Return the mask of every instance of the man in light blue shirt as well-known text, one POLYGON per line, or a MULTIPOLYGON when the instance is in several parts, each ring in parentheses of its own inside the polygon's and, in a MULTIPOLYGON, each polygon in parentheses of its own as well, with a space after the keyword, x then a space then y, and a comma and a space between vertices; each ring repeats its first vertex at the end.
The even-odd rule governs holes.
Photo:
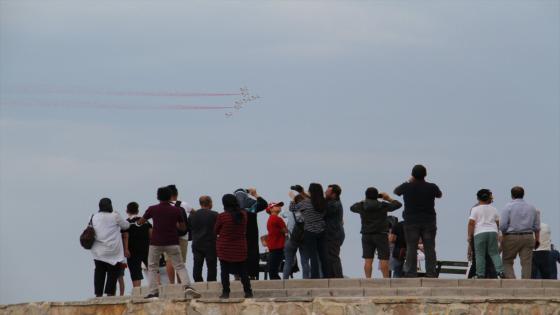
POLYGON ((504 266, 506 278, 515 279, 515 275, 513 265, 515 259, 519 254, 521 265, 523 279, 531 279, 532 261, 533 249, 537 248, 539 244, 540 219, 538 217, 536 208, 523 200, 524 194, 524 189, 519 186, 515 186, 511 190, 512 201, 506 205, 501 214, 500 221, 500 229, 503 234, 502 249, 502 258, 504 266))

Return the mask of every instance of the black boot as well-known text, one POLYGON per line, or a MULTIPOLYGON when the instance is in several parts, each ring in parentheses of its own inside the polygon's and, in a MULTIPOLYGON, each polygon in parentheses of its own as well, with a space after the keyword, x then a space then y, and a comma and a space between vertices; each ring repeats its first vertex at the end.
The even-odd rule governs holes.
POLYGON ((223 291, 219 298, 222 299, 229 299, 230 293, 230 292, 223 291))
POLYGON ((244 297, 247 298, 253 298, 253 292, 251 291, 246 291, 244 297))

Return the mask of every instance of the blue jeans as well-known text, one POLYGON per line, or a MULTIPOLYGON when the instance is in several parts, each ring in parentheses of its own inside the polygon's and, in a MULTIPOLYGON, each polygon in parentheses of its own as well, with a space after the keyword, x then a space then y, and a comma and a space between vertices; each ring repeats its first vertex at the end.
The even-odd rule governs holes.
POLYGON ((284 251, 284 257, 285 259, 283 271, 283 279, 289 279, 289 278, 292 273, 292 268, 294 264, 295 258, 295 256, 297 252, 298 247, 294 244, 288 239, 285 244, 284 251))

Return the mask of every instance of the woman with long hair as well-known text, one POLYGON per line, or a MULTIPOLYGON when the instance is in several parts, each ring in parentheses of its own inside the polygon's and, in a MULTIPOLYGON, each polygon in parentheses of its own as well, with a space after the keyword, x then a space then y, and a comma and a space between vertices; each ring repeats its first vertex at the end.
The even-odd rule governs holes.
POLYGON ((220 261, 221 271, 221 280, 223 289, 220 298, 229 298, 230 290, 230 285, 229 274, 239 275, 245 292, 245 298, 251 298, 253 295, 250 282, 248 275, 246 262, 247 258, 247 244, 246 239, 247 217, 247 213, 240 208, 236 197, 232 194, 227 194, 223 196, 222 201, 224 207, 224 211, 218 215, 215 226, 217 255, 220 261))
POLYGON ((311 183, 308 190, 309 198, 304 199, 298 203, 292 202, 290 205, 290 211, 300 211, 304 220, 304 233, 303 250, 306 258, 310 260, 311 270, 311 278, 316 279, 321 277, 321 270, 325 271, 328 270, 326 257, 325 228, 325 223, 324 218, 327 207, 327 202, 325 198, 323 189, 321 185, 317 183, 311 183))

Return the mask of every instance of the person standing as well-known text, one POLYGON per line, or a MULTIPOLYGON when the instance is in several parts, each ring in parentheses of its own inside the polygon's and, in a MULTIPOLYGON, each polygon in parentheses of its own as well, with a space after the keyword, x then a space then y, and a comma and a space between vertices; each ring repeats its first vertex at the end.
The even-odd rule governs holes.
POLYGON ((150 242, 148 260, 149 282, 149 293, 145 298, 154 298, 159 297, 157 279, 160 257, 164 252, 167 264, 172 264, 185 289, 186 294, 198 299, 201 295, 190 286, 190 281, 185 264, 182 260, 177 229, 186 230, 186 224, 179 208, 171 204, 171 197, 172 193, 170 187, 160 187, 157 192, 157 198, 161 202, 148 208, 141 219, 137 221, 137 225, 143 225, 149 219, 153 219, 153 230, 150 242))
POLYGON ((390 254, 388 233, 389 229, 389 224, 386 213, 394 211, 402 207, 402 204, 398 201, 393 199, 386 193, 379 194, 377 189, 373 187, 368 187, 365 193, 365 200, 355 203, 349 210, 360 215, 361 221, 362 244, 364 263, 364 272, 366 278, 371 278, 374 255, 376 251, 380 262, 380 268, 384 278, 390 278, 389 267, 389 258, 390 254), (383 201, 377 199, 382 197, 383 201))
POLYGON ((267 201, 258 195, 256 188, 250 188, 248 189, 237 189, 234 193, 238 201, 239 206, 243 209, 247 211, 247 231, 246 235, 247 239, 247 267, 250 279, 259 279, 259 265, 260 261, 259 246, 259 233, 257 219, 258 213, 266 209, 268 205, 267 201))
POLYGON ((479 205, 473 208, 470 215, 468 225, 468 242, 474 241, 474 247, 476 266, 476 278, 486 278, 487 271, 486 268, 486 257, 489 255, 499 278, 505 278, 504 269, 498 250, 498 235, 499 217, 497 209, 490 205, 493 201, 492 191, 486 189, 482 189, 477 192, 477 197, 479 205))
POLYGON ((397 217, 392 216, 388 216, 390 225, 389 230, 389 236, 388 238, 390 246, 390 252, 389 265, 391 273, 391 278, 401 278, 403 275, 403 269, 404 261, 406 250, 406 244, 404 235, 403 224, 397 217))
MULTIPOLYGON (((181 214, 185 223, 187 226, 185 231, 178 230, 179 240, 179 244, 181 252, 181 256, 183 263, 186 263, 186 259, 187 255, 189 238, 191 234, 190 231, 190 227, 188 224, 188 216, 192 213, 194 209, 186 202, 178 200, 178 190, 176 185, 169 185, 168 187, 171 192, 171 197, 170 204, 176 207, 180 208, 181 214)), ((173 284, 175 283, 176 272, 175 271, 172 264, 166 264, 167 272, 170 283, 173 284)), ((181 283, 179 279, 177 283, 181 283)))
POLYGON ((535 207, 529 204, 523 199, 525 193, 523 187, 516 186, 511 189, 511 196, 513 200, 507 204, 501 214, 500 221, 500 229, 503 233, 502 248, 502 256, 506 278, 511 279, 516 278, 513 266, 515 258, 519 255, 521 263, 522 275, 522 279, 530 279, 532 271, 532 259, 533 249, 538 248, 540 236, 539 234, 540 228, 540 222, 535 207))
MULTIPOLYGON (((320 270, 324 271, 328 269, 327 265, 325 239, 325 224, 324 217, 327 207, 327 202, 324 196, 324 192, 322 186, 317 183, 311 183, 309 187, 309 198, 305 198, 297 203, 293 201, 290 205, 290 211, 295 212, 301 212, 304 219, 304 235, 303 244, 304 256, 310 260, 310 278, 315 279, 320 278, 320 270)), ((302 261, 302 265, 306 263, 306 261, 302 261)))
POLYGON ((281 211, 281 207, 285 204, 281 202, 269 204, 265 211, 270 214, 267 224, 267 231, 268 231, 266 243, 269 251, 268 254, 268 272, 271 280, 277 280, 281 279, 279 275, 280 265, 284 257, 284 248, 286 236, 288 231, 285 223, 283 219, 278 216, 281 211))
POLYGON ((550 263, 550 271, 551 269, 550 279, 558 280, 557 268, 557 264, 560 263, 560 253, 559 251, 555 249, 554 244, 551 244, 550 263))
POLYGON ((328 268, 325 272, 326 278, 343 278, 343 271, 340 256, 340 249, 344 241, 345 237, 343 222, 343 208, 340 200, 341 188, 339 185, 333 184, 328 186, 325 195, 327 202, 327 210, 325 214, 325 221, 326 225, 325 234, 326 245, 327 263, 328 268))
MULTIPOLYGON (((298 211, 294 212, 288 210, 282 212, 281 216, 287 220, 287 226, 289 234, 284 247, 284 253, 285 261, 283 273, 283 279, 288 279, 292 276, 297 265, 296 254, 299 248, 301 264, 302 278, 307 280, 310 276, 310 269, 309 264, 303 264, 308 261, 304 256, 303 247, 303 230, 304 222, 302 213, 298 211)), ((307 197, 302 186, 296 185, 291 187, 291 191, 289 192, 289 196, 293 203, 298 203, 307 197), (298 192, 297 196, 294 191, 298 192)))
POLYGON ((222 293, 220 297, 225 299, 229 298, 230 292, 230 283, 229 274, 239 275, 243 286, 245 298, 249 298, 253 297, 250 281, 247 270, 247 243, 246 239, 247 227, 247 212, 241 209, 235 195, 227 194, 222 197, 222 201, 224 208, 224 212, 220 213, 217 218, 214 230, 216 237, 216 245, 217 255, 220 260, 221 273, 222 293))
MULTIPOLYGON (((532 279, 552 279, 552 273, 550 261, 551 249, 551 239, 550 237, 551 233, 549 225, 541 222, 539 236, 540 234, 540 246, 533 251, 532 266, 532 279)), ((541 217, 541 213, 537 208, 537 213, 540 222, 541 217)))
POLYGON ((152 226, 149 222, 137 227, 136 222, 141 219, 138 215, 139 211, 139 205, 135 202, 131 202, 127 205, 127 209, 126 211, 129 217, 127 220, 130 224, 130 227, 128 231, 128 246, 130 254, 127 260, 128 266, 133 287, 140 287, 143 279, 142 268, 142 262, 146 266, 148 266, 148 257, 150 236, 152 232, 152 226))
POLYGON ((101 297, 104 293, 108 296, 114 296, 116 293, 116 287, 118 278, 122 269, 121 265, 125 260, 123 244, 121 233, 129 228, 130 224, 119 215, 119 213, 113 211, 112 203, 109 198, 102 198, 99 203, 99 212, 91 216, 90 218, 95 234, 95 239, 91 251, 94 261, 95 266, 94 277, 94 291, 96 297, 101 297))
POLYGON ((425 181, 427 174, 426 168, 422 165, 415 165, 412 170, 412 177, 406 182, 395 188, 394 193, 398 196, 403 196, 404 204, 403 218, 404 220, 404 229, 407 249, 404 269, 405 277, 417 277, 417 250, 420 238, 422 240, 425 252, 426 266, 426 277, 437 277, 436 264, 436 260, 435 241, 437 229, 435 205, 435 198, 442 198, 442 192, 436 184, 425 181))
POLYGON ((207 271, 207 277, 206 281, 216 281, 217 273, 216 238, 214 231, 214 227, 218 216, 217 212, 212 210, 213 205, 212 200, 209 196, 200 196, 199 201, 201 208, 200 210, 193 211, 189 218, 189 224, 191 228, 193 260, 194 260, 193 277, 195 282, 203 282, 202 272, 204 261, 206 261, 207 271))

